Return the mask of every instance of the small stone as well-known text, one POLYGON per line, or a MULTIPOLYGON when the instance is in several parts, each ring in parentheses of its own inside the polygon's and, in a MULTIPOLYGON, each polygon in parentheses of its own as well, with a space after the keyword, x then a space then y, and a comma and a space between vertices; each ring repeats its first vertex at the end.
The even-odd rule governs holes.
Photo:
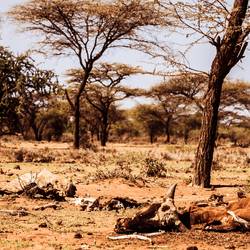
POLYGON ((56 221, 57 226, 58 225, 62 225, 63 221, 61 220, 57 220, 59 221, 56 221))
POLYGON ((233 249, 234 250, 235 248, 235 246, 231 244, 226 246, 225 245, 225 249, 233 249))
POLYGON ((76 233, 74 236, 74 238, 82 238, 83 237, 80 233, 76 233))
POLYGON ((45 223, 42 223, 38 226, 42 228, 47 228, 47 224, 44 222, 45 223))
POLYGON ((13 169, 20 170, 21 170, 20 166, 18 165, 17 165, 13 167, 13 169))
POLYGON ((195 246, 191 246, 186 249, 188 250, 197 250, 199 249, 195 246))

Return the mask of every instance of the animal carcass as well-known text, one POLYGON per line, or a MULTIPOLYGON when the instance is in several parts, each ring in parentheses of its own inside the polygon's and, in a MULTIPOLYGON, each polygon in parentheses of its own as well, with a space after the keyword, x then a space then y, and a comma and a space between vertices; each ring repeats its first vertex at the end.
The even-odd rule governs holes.
POLYGON ((174 203, 174 196, 176 185, 174 183, 170 188, 162 203, 155 203, 137 213, 131 217, 127 218, 119 218, 116 223, 114 231, 118 233, 149 232, 160 230, 167 230, 186 231, 196 225, 204 226, 205 229, 213 229, 213 225, 222 230, 231 230, 240 226, 246 230, 250 230, 250 198, 244 198, 230 203, 225 207, 205 207, 191 206, 182 212, 178 213, 174 203))
POLYGON ((63 199, 65 197, 74 197, 76 190, 76 188, 71 179, 65 179, 55 175, 46 169, 44 169, 37 173, 27 173, 17 178, 4 186, 1 190, 1 192, 6 193, 21 193, 25 192, 30 198, 37 194, 41 194, 45 196, 52 194, 55 198, 59 199, 63 199))

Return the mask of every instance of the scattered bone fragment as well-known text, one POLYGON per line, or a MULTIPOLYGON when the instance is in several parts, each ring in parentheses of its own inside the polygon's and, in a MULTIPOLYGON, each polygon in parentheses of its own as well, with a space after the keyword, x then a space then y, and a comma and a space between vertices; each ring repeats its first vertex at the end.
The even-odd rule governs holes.
POLYGON ((232 215, 234 221, 240 224, 243 228, 248 229, 250 229, 250 223, 247 221, 235 215, 233 211, 227 211, 228 214, 232 215))
POLYGON ((163 230, 161 230, 157 232, 147 233, 146 232, 145 236, 150 237, 157 236, 167 233, 163 230))
POLYGON ((37 206, 32 209, 37 210, 44 210, 48 208, 51 208, 56 209, 61 208, 61 205, 57 203, 49 203, 51 204, 47 204, 42 206, 37 206))
POLYGON ((0 210, 0 213, 7 213, 13 216, 17 216, 15 215, 22 216, 26 216, 30 214, 30 213, 27 212, 22 210, 0 210))
POLYGON ((111 210, 116 210, 129 208, 138 207, 144 205, 132 199, 119 197, 110 197, 100 196, 97 198, 90 197, 80 198, 75 198, 70 201, 71 203, 75 203, 76 206, 78 210, 83 211, 91 211, 106 210, 110 211, 111 210))
POLYGON ((140 235, 135 234, 131 234, 129 235, 125 235, 114 237, 107 236, 108 239, 115 240, 130 239, 130 238, 134 239, 138 239, 148 241, 151 243, 152 243, 152 240, 150 238, 140 235))

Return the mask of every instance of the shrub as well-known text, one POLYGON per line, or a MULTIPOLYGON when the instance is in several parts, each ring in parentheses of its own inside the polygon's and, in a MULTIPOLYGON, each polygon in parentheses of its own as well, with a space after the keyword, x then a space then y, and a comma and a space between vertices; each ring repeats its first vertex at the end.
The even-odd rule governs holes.
POLYGON ((145 159, 146 167, 146 175, 149 176, 157 177, 161 177, 165 176, 167 171, 163 163, 157 159, 149 157, 145 159))

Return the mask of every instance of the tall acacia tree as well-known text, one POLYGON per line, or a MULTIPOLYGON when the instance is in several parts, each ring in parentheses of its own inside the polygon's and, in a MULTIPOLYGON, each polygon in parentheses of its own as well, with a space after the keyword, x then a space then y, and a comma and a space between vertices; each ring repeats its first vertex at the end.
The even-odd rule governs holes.
POLYGON ((74 148, 79 148, 79 113, 80 97, 84 89, 94 64, 98 60, 99 60, 108 49, 122 47, 133 48, 133 46, 138 47, 138 42, 144 43, 145 49, 150 49, 149 40, 144 39, 146 36, 142 32, 145 26, 154 26, 160 19, 159 11, 155 11, 155 7, 152 1, 138 0, 116 0, 112 1, 98 0, 30 0, 22 4, 15 5, 7 14, 11 21, 17 24, 18 31, 23 32, 29 32, 40 37, 37 43, 38 48, 37 51, 53 56, 64 56, 73 55, 77 57, 79 64, 83 71, 81 82, 77 91, 72 99, 66 94, 69 103, 73 112, 73 119, 74 127, 73 132, 74 148))
MULTIPOLYGON (((96 112, 100 114, 101 119, 100 123, 101 133, 101 145, 105 147, 108 138, 108 134, 112 121, 111 116, 112 110, 115 111, 115 104, 119 101, 121 101, 128 97, 140 95, 141 90, 137 89, 132 89, 121 85, 121 82, 125 79, 133 75, 145 72, 138 67, 134 67, 120 63, 98 63, 93 69, 90 74, 87 85, 83 91, 83 96, 91 105, 96 112)), ((80 69, 75 69, 68 71, 67 76, 71 77, 68 83, 73 83, 77 85, 81 83, 82 75, 84 72, 80 69)))
MULTIPOLYGON (((216 49, 216 54, 213 60, 209 74, 208 89, 204 97, 202 122, 199 142, 196 155, 194 176, 193 177, 193 184, 204 187, 209 187, 210 183, 211 165, 213 157, 215 139, 218 117, 218 110, 220 102, 221 91, 224 79, 235 65, 244 57, 244 53, 247 47, 247 39, 250 31, 250 27, 248 17, 248 0, 235 0, 232 9, 226 0, 205 1, 196 0, 185 2, 171 2, 167 0, 159 0, 155 1, 168 12, 172 10, 175 15, 176 24, 180 27, 183 34, 187 37, 189 42, 193 34, 195 39, 190 45, 191 46, 207 39, 216 49)), ((189 70, 189 66, 182 64, 178 64, 189 70)))

